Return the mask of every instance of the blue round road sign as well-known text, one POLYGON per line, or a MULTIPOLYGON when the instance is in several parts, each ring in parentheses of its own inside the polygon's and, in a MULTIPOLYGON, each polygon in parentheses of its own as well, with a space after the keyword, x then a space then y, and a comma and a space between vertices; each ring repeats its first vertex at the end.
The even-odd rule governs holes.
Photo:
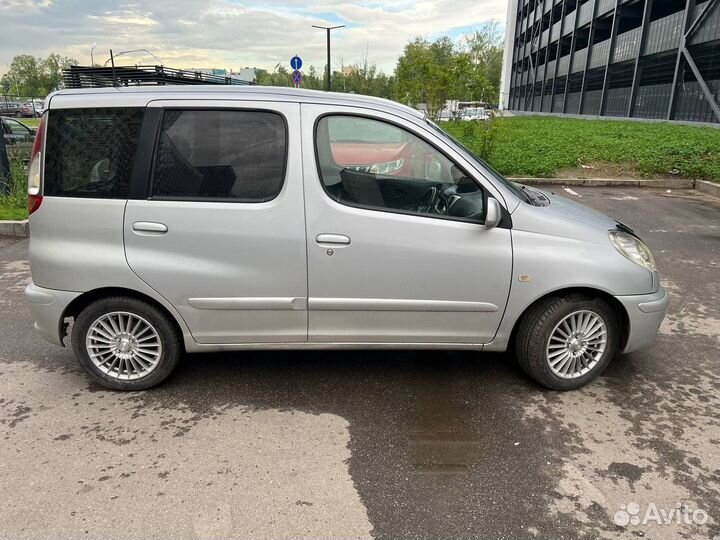
POLYGON ((302 79, 302 74, 300 71, 296 70, 292 72, 292 79, 294 83, 298 85, 301 83, 302 79))
POLYGON ((302 62, 301 58, 296 55, 290 60, 290 64, 294 71, 295 70, 300 70, 302 66, 302 62))

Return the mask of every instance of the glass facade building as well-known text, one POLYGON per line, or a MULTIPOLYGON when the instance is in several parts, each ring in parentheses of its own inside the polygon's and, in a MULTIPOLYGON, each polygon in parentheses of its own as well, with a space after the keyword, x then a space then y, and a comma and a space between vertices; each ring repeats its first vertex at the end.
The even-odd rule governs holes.
POLYGON ((518 0, 510 0, 501 95, 504 109, 519 111, 710 122, 720 123, 720 0, 518 0))

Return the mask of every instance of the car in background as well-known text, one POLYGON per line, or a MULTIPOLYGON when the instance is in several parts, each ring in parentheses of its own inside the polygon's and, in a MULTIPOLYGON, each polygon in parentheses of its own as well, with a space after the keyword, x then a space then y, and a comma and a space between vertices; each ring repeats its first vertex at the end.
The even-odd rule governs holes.
POLYGON ((36 134, 37 130, 34 128, 27 126, 21 122, 13 118, 2 116, 4 117, 0 117, 0 126, 2 126, 2 131, 6 141, 28 142, 32 143, 36 134))
POLYGON ((488 120, 489 116, 485 108, 481 107, 475 108, 468 108, 462 109, 460 117, 462 121, 483 120, 488 120))
POLYGON ((0 115, 20 117, 21 115, 22 103, 15 101, 9 101, 2 99, 4 100, 0 100, 0 115))
POLYGON ((0 132, 4 138, 9 158, 20 161, 26 165, 29 160, 30 152, 34 141, 37 130, 27 126, 21 122, 13 118, 2 116, 0 119, 0 132))
POLYGON ((41 116, 44 110, 44 100, 42 99, 35 99, 34 102, 36 112, 38 112, 41 116))
POLYGON ((34 100, 32 101, 26 101, 22 106, 20 110, 20 116, 26 118, 39 118, 42 114, 44 109, 44 105, 42 100, 34 100))

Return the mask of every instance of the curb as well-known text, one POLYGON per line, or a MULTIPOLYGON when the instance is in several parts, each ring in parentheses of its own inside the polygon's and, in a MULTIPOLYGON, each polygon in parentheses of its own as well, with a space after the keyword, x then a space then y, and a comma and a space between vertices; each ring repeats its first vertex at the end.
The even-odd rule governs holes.
POLYGON ((595 187, 614 186, 656 188, 693 189, 696 183, 691 179, 614 179, 592 178, 508 178, 509 180, 530 185, 557 185, 576 186, 595 187))
POLYGON ((720 184, 702 180, 697 180, 695 183, 695 190, 699 191, 706 194, 720 198, 720 184))
POLYGON ((15 221, 7 220, 0 220, 0 236, 21 237, 21 238, 29 236, 29 230, 28 219, 24 220, 15 221))

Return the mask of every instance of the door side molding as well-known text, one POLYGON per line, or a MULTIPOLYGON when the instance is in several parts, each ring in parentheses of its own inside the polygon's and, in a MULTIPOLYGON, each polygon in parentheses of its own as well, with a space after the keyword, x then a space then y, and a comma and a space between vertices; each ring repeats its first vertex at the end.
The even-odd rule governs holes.
POLYGON ((298 297, 212 297, 210 298, 188 298, 188 304, 196 309, 211 310, 307 310, 307 299, 298 297))
POLYGON ((393 299, 343 298, 308 298, 308 310, 327 311, 396 311, 429 312, 497 312, 499 307, 494 304, 485 302, 451 301, 437 300, 393 299))

